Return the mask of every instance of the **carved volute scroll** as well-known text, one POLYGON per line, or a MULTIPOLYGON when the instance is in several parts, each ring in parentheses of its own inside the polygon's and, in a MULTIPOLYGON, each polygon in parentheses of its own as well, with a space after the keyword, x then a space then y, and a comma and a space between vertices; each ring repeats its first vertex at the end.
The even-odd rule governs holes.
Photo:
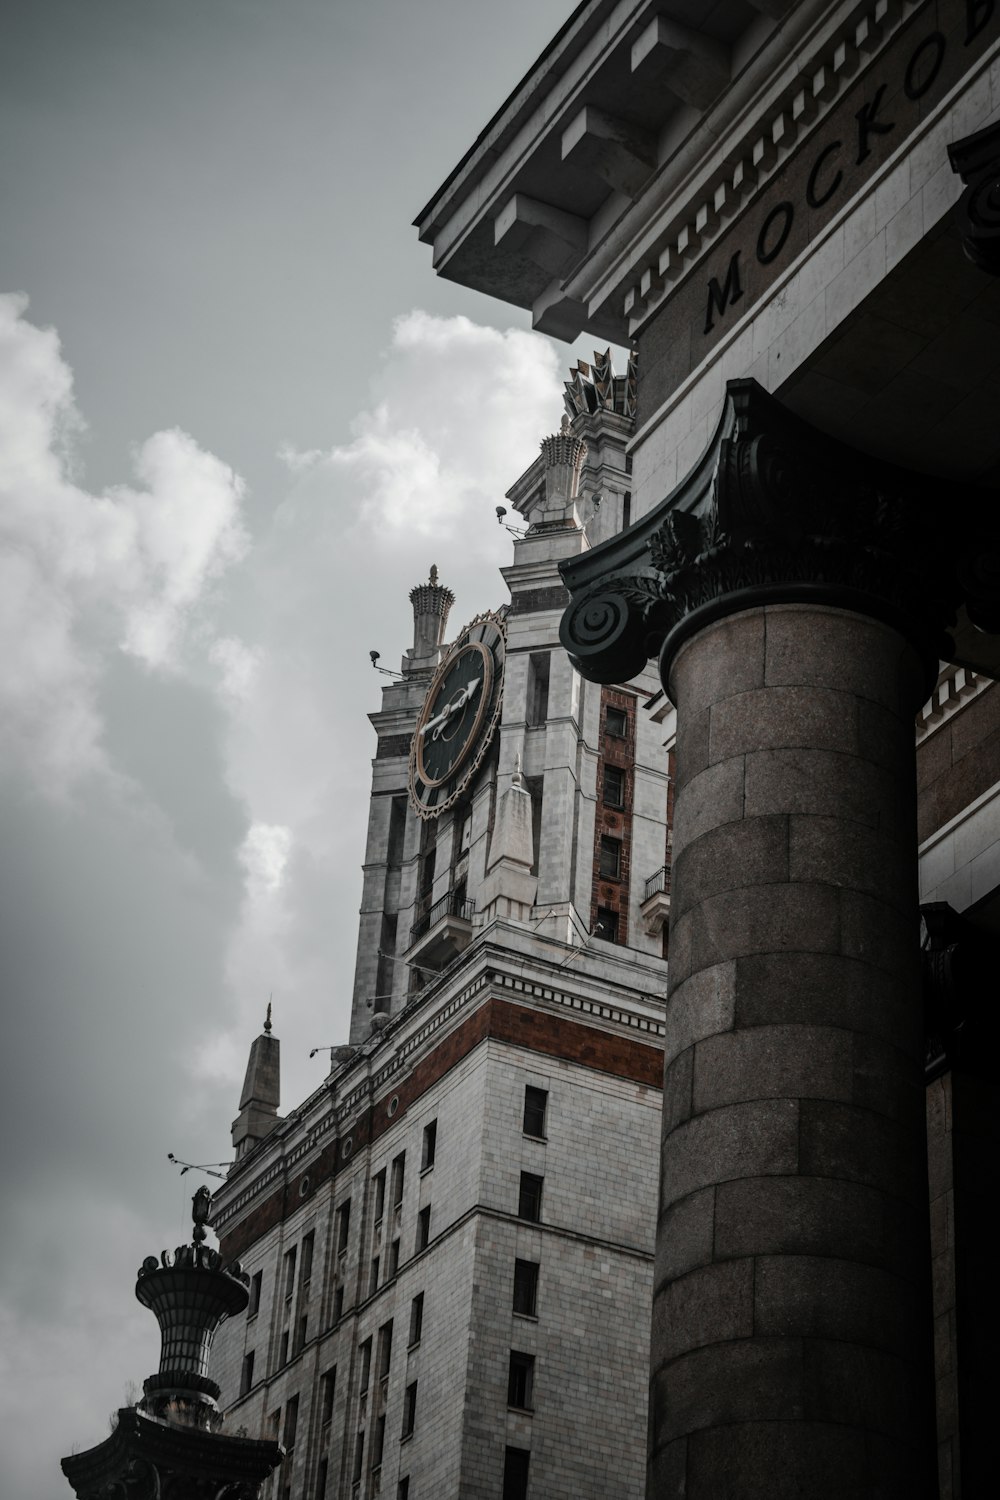
POLYGON ((561 640, 583 675, 597 682, 627 681, 657 654, 666 685, 673 656, 686 639, 714 620, 760 604, 810 602, 851 609, 894 625, 921 651, 930 683, 949 647, 945 634, 962 602, 977 625, 992 630, 1000 623, 1000 536, 992 493, 911 473, 851 449, 796 417, 751 379, 729 382, 721 420, 705 454, 676 491, 635 525, 584 556, 559 565, 572 598, 561 624, 561 640))
POLYGON ((1000 125, 992 125, 949 146, 948 153, 952 168, 960 177, 966 188, 957 206, 956 213, 965 253, 974 264, 992 275, 1000 275, 1000 125))

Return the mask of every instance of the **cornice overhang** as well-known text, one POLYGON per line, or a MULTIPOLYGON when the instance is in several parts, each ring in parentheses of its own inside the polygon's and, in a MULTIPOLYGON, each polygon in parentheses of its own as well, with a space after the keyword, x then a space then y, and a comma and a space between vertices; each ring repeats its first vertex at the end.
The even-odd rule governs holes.
POLYGON ((906 0, 749 0, 744 8, 704 7, 687 0, 594 0, 581 6, 415 221, 421 240, 432 243, 437 273, 531 310, 536 328, 570 339, 585 329, 623 345, 785 162, 794 147, 815 130, 851 81, 865 71, 911 14, 929 7, 906 0))
POLYGON ((1000 631, 1000 529, 994 492, 909 472, 850 448, 797 417, 753 380, 729 381, 720 421, 707 450, 679 486, 637 524, 560 569, 572 599, 560 626, 560 640, 585 678, 602 683, 629 681, 656 655, 667 691, 672 662, 681 645, 704 626, 738 611, 766 604, 808 602, 853 610, 893 625, 919 650, 926 664, 929 690, 952 647, 947 632, 962 604, 979 630, 1000 631))
POLYGON ((1000 124, 993 124, 951 145, 948 149, 950 164, 963 182, 965 190, 955 211, 965 254, 976 266, 992 275, 1000 275, 1000 124))

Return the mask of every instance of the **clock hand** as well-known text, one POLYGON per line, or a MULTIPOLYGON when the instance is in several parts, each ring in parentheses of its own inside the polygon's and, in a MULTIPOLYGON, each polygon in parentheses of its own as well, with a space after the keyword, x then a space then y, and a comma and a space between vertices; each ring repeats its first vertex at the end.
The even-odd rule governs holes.
POLYGON ((478 690, 481 684, 481 678, 474 678, 450 701, 436 717, 425 724, 420 732, 423 737, 432 731, 432 737, 436 740, 452 716, 460 711, 472 698, 478 690))

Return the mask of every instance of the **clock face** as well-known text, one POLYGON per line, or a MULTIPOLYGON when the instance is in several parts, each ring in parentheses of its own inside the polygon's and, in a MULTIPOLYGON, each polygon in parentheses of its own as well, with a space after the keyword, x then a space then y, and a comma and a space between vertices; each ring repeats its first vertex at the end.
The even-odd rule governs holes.
POLYGON ((490 613, 477 617, 464 630, 434 676, 418 720, 410 755, 410 792, 414 807, 423 818, 435 817, 453 805, 481 763, 499 718, 504 664, 505 631, 502 619, 490 613))

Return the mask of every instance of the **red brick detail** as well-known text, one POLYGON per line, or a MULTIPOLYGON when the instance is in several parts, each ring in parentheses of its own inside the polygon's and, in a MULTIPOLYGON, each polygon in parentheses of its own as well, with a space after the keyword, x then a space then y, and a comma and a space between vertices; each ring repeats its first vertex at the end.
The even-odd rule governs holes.
POLYGON ((590 925, 592 932, 597 926, 599 906, 616 912, 618 920, 617 940, 621 944, 628 943, 628 916, 631 863, 637 701, 634 694, 615 688, 602 687, 600 714, 600 753, 598 763, 590 925), (606 835, 621 840, 620 878, 612 882, 602 877, 600 873, 601 838, 606 835), (604 800, 604 773, 606 764, 624 771, 625 790, 624 809, 607 807, 604 800), (621 710, 626 716, 626 733, 624 737, 609 735, 605 726, 608 707, 621 710))
POLYGON ((321 1184, 337 1175, 365 1147, 399 1123, 407 1109, 489 1037, 548 1056, 556 1057, 649 1087, 662 1088, 663 1054, 661 1047, 610 1034, 574 1020, 503 1000, 488 999, 418 1064, 397 1087, 356 1118, 347 1133, 353 1146, 347 1158, 342 1151, 347 1135, 329 1143, 317 1158, 253 1208, 240 1222, 220 1235, 220 1253, 226 1261, 239 1256, 271 1229, 291 1216, 321 1184), (400 1104, 390 1120, 387 1112, 389 1100, 396 1095, 400 1104), (300 1192, 304 1177, 309 1179, 308 1193, 300 1192))
POLYGON ((996 685, 989 687, 922 741, 917 748, 918 808, 918 842, 922 842, 1000 780, 1000 691, 996 685))

